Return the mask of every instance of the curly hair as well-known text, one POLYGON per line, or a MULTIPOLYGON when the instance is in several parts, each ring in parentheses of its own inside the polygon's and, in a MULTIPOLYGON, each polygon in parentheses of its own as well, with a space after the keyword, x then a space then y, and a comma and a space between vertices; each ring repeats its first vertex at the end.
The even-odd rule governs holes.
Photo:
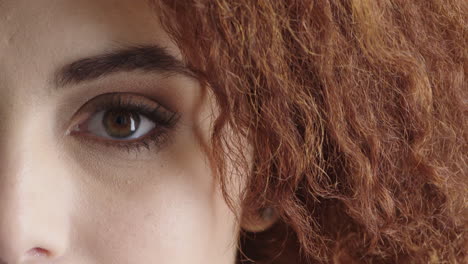
POLYGON ((162 24, 181 50, 188 65, 203 85, 213 91, 220 113, 214 124, 211 140, 211 156, 226 199, 232 207, 232 200, 226 186, 235 174, 226 168, 226 160, 237 161, 237 170, 246 172, 246 186, 242 194, 243 209, 257 211, 267 205, 275 206, 281 220, 270 230, 256 234, 242 232, 239 239, 238 263, 466 263, 467 259, 467 137, 467 80, 468 2, 463 0, 282 0, 278 1, 256 0, 159 0, 154 3, 162 24), (242 137, 248 138, 253 150, 253 165, 249 167, 240 147, 234 143, 242 137))

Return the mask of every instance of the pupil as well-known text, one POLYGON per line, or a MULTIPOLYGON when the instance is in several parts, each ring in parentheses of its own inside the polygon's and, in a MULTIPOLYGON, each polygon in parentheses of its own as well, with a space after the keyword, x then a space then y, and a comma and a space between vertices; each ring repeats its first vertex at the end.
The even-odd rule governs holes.
POLYGON ((108 135, 115 138, 125 138, 130 136, 138 129, 140 121, 139 115, 137 113, 125 110, 110 110, 105 113, 103 120, 103 125, 108 135))
POLYGON ((125 117, 119 116, 116 118, 116 123, 120 125, 123 125, 127 121, 125 117))

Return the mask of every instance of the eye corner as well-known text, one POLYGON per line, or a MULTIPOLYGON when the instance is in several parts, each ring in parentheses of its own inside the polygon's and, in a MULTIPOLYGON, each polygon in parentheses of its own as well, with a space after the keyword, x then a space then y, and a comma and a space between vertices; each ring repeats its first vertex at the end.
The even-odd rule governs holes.
POLYGON ((66 135, 64 136, 71 136, 75 134, 81 130, 79 124, 74 123, 66 129, 64 134, 66 135))
POLYGON ((65 134, 72 136, 83 143, 95 146, 111 147, 126 152, 130 150, 140 151, 140 147, 148 149, 151 147, 159 148, 165 145, 164 141, 173 133, 181 115, 177 112, 173 112, 157 102, 143 96, 124 93, 110 93, 112 94, 99 95, 84 104, 76 113, 72 121, 66 130, 65 134), (107 136, 103 134, 101 120, 106 112, 113 109, 117 109, 125 111, 134 112, 140 115, 142 119, 138 124, 138 129, 146 131, 143 132, 136 132, 135 137, 129 138, 113 138, 111 135, 107 136))

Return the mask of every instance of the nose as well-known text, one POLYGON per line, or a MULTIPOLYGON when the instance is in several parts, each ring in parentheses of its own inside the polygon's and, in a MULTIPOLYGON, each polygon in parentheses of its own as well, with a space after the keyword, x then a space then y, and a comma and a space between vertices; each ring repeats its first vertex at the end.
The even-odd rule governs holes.
POLYGON ((67 210, 69 194, 63 168, 60 161, 60 157, 54 150, 54 145, 40 140, 32 141, 15 139, 5 144, 5 142, 0 143, 0 166, 0 264, 49 263, 60 258, 66 249, 68 232, 67 210))

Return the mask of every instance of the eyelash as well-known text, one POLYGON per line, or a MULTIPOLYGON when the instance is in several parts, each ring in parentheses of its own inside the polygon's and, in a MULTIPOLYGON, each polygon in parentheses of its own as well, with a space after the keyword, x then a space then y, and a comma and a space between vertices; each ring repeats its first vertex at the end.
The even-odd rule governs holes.
POLYGON ((143 147, 150 151, 153 146, 159 149, 169 140, 170 131, 174 130, 179 118, 179 114, 168 110, 156 102, 141 95, 129 93, 110 93, 100 95, 92 99, 83 106, 77 113, 85 112, 86 117, 83 122, 79 122, 70 133, 74 135, 81 135, 94 141, 109 147, 115 147, 121 150, 126 150, 127 152, 134 151, 140 152, 140 148, 143 147), (155 124, 155 127, 149 132, 139 138, 130 140, 118 140, 106 139, 88 132, 76 131, 89 122, 93 116, 102 111, 108 111, 110 110, 122 110, 130 112, 134 112, 147 118, 155 124))

